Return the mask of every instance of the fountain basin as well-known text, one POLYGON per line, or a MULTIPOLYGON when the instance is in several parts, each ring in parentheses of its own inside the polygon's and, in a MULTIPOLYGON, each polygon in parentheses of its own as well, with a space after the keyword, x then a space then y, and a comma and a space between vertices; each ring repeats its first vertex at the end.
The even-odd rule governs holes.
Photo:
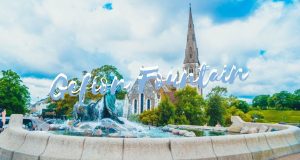
MULTIPOLYGON (((204 137, 178 138, 118 138, 96 137, 83 137, 56 135, 45 132, 37 131, 27 131, 22 128, 23 115, 12 115, 9 126, 4 132, 0 134, 0 159, 3 160, 9 159, 18 160, 38 159, 43 160, 54 160, 81 159, 85 160, 102 159, 131 159, 129 160, 141 159, 145 160, 150 159, 238 159, 272 159, 291 154, 300 152, 300 129, 294 126, 274 124, 264 124, 280 130, 281 131, 239 135, 212 136, 204 137)), ((248 123, 240 121, 240 125, 258 126, 263 124, 259 123, 248 123)))

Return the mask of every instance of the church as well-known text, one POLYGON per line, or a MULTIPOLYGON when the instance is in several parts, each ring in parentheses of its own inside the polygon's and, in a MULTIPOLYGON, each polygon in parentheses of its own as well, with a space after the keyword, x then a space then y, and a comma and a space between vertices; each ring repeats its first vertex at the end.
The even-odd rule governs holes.
MULTIPOLYGON (((144 93, 139 94, 138 89, 138 80, 136 79, 130 90, 127 95, 128 101, 128 115, 133 114, 139 114, 146 110, 149 110, 155 108, 153 107, 157 107, 161 99, 162 95, 166 95, 169 96, 170 100, 174 102, 175 101, 174 94, 175 90, 176 92, 176 88, 170 86, 164 85, 160 90, 156 90, 155 87, 154 80, 151 80, 147 81, 144 89, 144 93)), ((187 39, 185 51, 185 57, 183 63, 183 70, 185 70, 188 74, 192 73, 193 74, 195 79, 197 78, 199 73, 198 74, 197 68, 199 68, 200 64, 198 56, 198 51, 195 34, 193 21, 191 7, 190 5, 189 11, 188 30, 187 35, 187 39)), ((198 91, 202 96, 202 89, 198 87, 198 91)))

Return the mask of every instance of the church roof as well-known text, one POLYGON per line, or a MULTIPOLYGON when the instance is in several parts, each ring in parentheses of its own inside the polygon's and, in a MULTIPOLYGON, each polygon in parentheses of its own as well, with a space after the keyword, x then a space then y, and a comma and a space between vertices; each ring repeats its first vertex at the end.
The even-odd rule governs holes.
POLYGON ((189 12, 189 19, 188 26, 187 41, 186 45, 185 54, 184 64, 189 63, 196 63, 200 64, 198 57, 198 50, 196 40, 195 34, 193 21, 192 14, 191 6, 190 5, 189 12))

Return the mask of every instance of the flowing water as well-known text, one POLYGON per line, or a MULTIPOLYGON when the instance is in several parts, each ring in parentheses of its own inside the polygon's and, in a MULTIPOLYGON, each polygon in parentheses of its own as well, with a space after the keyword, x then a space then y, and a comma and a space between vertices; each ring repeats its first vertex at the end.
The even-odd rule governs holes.
MULTIPOLYGON (((66 121, 50 125, 51 133, 56 134, 79 136, 111 137, 138 138, 146 137, 153 138, 179 137, 189 136, 187 137, 200 136, 223 135, 227 132, 215 132, 204 130, 198 130, 184 131, 190 133, 184 134, 175 133, 169 132, 172 130, 166 130, 161 127, 157 127, 149 126, 134 122, 129 121, 125 118, 121 117, 123 105, 122 104, 113 106, 115 109, 110 111, 114 114, 110 118, 106 118, 102 117, 104 110, 104 97, 102 99, 83 107, 84 115, 81 119, 86 121, 80 122, 79 120, 75 121, 66 121)), ((73 113, 74 119, 79 119, 78 114, 80 110, 78 105, 74 105, 73 113)))

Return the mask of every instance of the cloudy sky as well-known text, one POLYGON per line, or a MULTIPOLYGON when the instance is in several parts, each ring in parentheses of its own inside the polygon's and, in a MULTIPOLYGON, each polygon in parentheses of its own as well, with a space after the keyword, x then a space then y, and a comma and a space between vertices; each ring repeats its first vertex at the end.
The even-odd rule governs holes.
POLYGON ((226 86, 231 94, 242 98, 249 99, 258 94, 271 94, 278 91, 285 90, 292 92, 300 87, 300 0, 218 0, 202 1, 192 0, 188 1, 180 0, 150 0, 146 1, 136 0, 80 0, 76 1, 70 0, 0 0, 0 70, 12 69, 20 74, 25 84, 29 87, 33 101, 46 96, 53 78, 59 73, 64 73, 71 77, 80 77, 83 70, 89 70, 107 64, 116 66, 124 76, 126 81, 131 81, 137 78, 140 66, 158 66, 164 76, 170 70, 177 71, 182 69, 186 39, 189 3, 192 3, 192 8, 200 61, 220 70, 224 64, 233 65, 246 68, 251 72, 249 78, 243 82, 236 81, 234 85, 224 85, 217 83, 211 83, 205 91, 206 94, 212 86, 219 85, 226 86))

